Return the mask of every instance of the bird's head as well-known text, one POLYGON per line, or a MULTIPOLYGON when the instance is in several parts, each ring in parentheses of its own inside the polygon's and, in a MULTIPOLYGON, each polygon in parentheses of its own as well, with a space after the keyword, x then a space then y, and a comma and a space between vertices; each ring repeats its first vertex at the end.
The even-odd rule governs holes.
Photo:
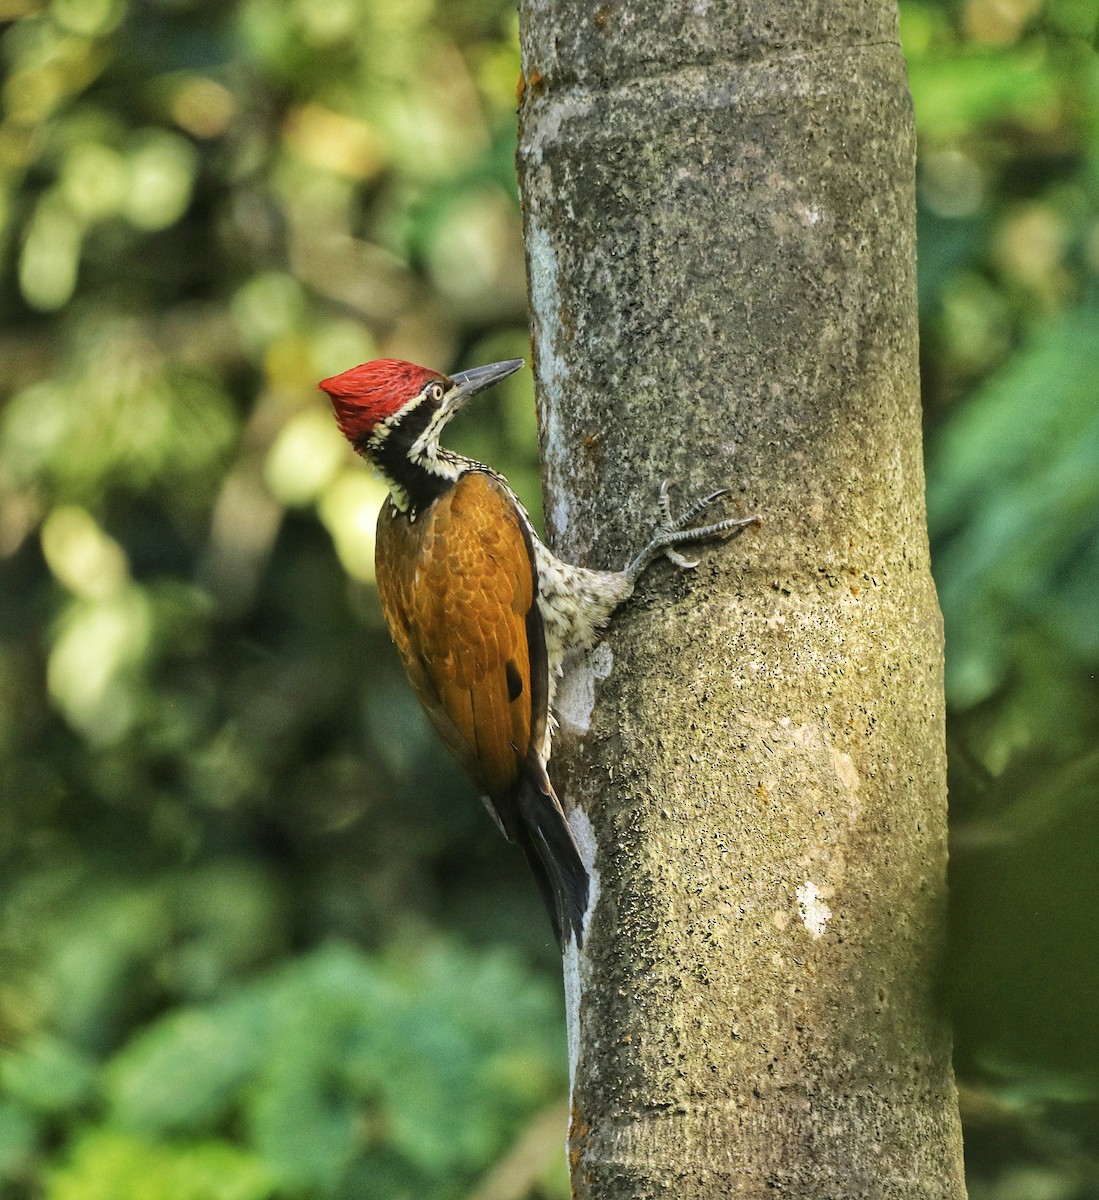
POLYGON ((449 376, 402 360, 382 359, 363 364, 320 382, 319 388, 330 396, 339 428, 357 450, 368 455, 378 450, 397 428, 407 431, 410 455, 419 456, 436 447, 443 428, 469 398, 519 369, 524 364, 522 359, 502 361, 449 376))

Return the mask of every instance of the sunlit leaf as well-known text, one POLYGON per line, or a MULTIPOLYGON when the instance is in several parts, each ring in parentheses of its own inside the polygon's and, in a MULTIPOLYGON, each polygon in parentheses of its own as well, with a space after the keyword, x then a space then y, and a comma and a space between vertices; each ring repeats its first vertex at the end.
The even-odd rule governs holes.
POLYGON ((950 138, 971 132, 983 123, 998 119, 1026 120, 1049 109, 1057 100, 1060 81, 1055 70, 1037 47, 1011 53, 991 54, 969 53, 914 60, 910 66, 909 80, 916 109, 917 130, 922 134, 940 138, 950 138))
POLYGON ((105 1130, 89 1134, 76 1147, 66 1165, 51 1175, 44 1194, 48 1200, 264 1200, 275 1193, 274 1183, 264 1166, 253 1157, 225 1142, 210 1141, 181 1145, 152 1142, 117 1132, 105 1130))

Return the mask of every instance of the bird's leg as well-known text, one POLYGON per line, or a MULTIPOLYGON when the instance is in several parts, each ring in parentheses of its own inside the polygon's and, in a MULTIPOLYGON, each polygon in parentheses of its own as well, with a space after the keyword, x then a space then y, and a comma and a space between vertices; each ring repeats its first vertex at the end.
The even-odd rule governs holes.
POLYGON ((662 554, 680 569, 693 569, 699 563, 685 558, 674 548, 682 543, 705 541, 721 538, 747 526, 761 522, 762 518, 758 515, 741 518, 728 518, 702 526, 692 526, 691 522, 714 502, 730 494, 730 489, 723 488, 696 500, 676 518, 672 515, 669 494, 670 481, 666 479, 661 485, 659 495, 660 520, 648 545, 626 566, 624 574, 634 583, 648 566, 662 554))

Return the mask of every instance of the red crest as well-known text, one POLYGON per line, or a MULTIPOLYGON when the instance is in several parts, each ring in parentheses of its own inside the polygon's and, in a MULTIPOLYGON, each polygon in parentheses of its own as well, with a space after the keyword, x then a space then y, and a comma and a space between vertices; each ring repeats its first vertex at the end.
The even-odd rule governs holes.
POLYGON ((429 382, 446 380, 440 373, 401 360, 383 359, 362 364, 320 382, 318 387, 331 397, 337 423, 347 439, 355 445, 370 434, 378 423, 390 417, 422 392, 429 382))

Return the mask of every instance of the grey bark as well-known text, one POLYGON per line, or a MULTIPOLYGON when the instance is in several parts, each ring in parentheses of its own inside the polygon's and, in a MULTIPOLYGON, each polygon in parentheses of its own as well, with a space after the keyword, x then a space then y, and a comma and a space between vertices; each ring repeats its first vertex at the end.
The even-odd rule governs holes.
POLYGON ((596 1200, 650 1197, 962 1197, 965 1191, 948 1028, 933 996, 944 914, 946 844, 941 622, 927 560, 917 381, 912 120, 893 4, 880 0, 809 3, 637 0, 523 0, 520 173, 534 321, 548 534, 557 553, 590 566, 620 566, 646 538, 661 477, 678 477, 681 497, 731 483, 737 512, 761 511, 768 522, 723 547, 705 548, 693 575, 655 566, 599 651, 573 666, 563 687, 553 773, 595 866, 598 892, 581 961, 566 964, 575 1071, 569 1147, 576 1196, 596 1200))

